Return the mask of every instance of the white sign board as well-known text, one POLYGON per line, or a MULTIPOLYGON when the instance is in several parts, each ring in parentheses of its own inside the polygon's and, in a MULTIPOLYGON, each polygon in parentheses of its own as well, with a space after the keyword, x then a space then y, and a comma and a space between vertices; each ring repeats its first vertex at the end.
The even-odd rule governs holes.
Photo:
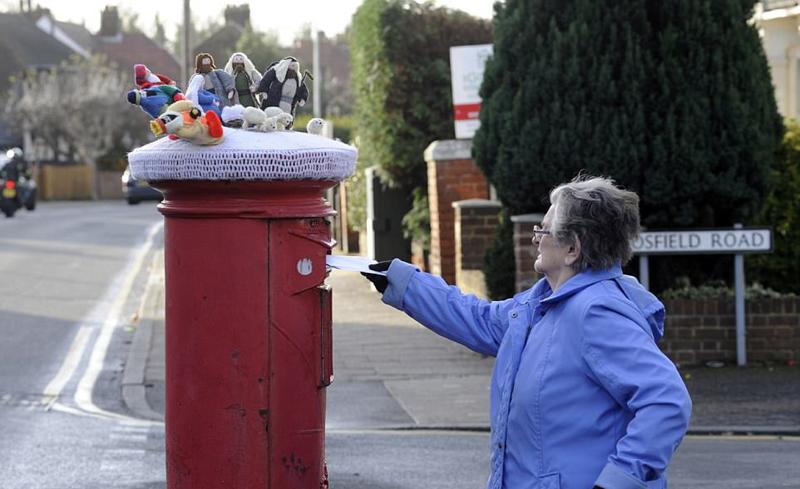
POLYGON ((732 254, 762 252, 771 252, 773 246, 771 228, 742 228, 735 229, 682 230, 642 232, 637 240, 631 244, 635 254, 732 254))
POLYGON ((486 61, 493 53, 493 44, 485 44, 483 45, 460 46, 450 47, 450 55, 451 75, 455 125, 455 138, 460 139, 471 139, 480 125, 479 116, 481 101, 479 91, 483 78, 484 69, 486 61))

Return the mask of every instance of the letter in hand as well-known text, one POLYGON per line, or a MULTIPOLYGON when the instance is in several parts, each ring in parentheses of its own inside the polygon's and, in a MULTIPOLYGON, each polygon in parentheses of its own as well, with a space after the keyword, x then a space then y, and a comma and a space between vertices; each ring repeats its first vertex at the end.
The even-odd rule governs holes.
MULTIPOLYGON (((374 284, 375 287, 382 295, 388 286, 388 280, 386 276, 361 272, 362 275, 374 284)), ((391 263, 391 261, 382 261, 369 265, 370 269, 375 271, 384 272, 388 270, 391 263)))

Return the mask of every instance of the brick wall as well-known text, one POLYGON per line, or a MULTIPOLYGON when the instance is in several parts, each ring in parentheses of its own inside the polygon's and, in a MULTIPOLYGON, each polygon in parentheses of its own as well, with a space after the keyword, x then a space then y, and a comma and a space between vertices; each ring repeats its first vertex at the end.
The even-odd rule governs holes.
POLYGON ((483 261, 485 253, 494 238, 495 231, 499 224, 498 215, 502 207, 499 202, 482 199, 471 199, 452 203, 455 212, 454 225, 455 249, 455 283, 464 293, 473 294, 486 299, 487 293, 483 271, 483 261))
POLYGON ((515 281, 515 289, 517 292, 525 290, 531 287, 541 276, 534 271, 534 263, 538 254, 537 249, 532 243, 532 230, 534 225, 540 224, 545 214, 537 214, 515 215, 511 217, 514 229, 514 248, 516 272, 515 281))
POLYGON ((430 215, 431 237, 429 263, 430 272, 439 275, 449 283, 455 284, 455 253, 454 216, 453 202, 470 199, 486 199, 489 195, 489 185, 482 173, 471 159, 471 140, 434 141, 425 151, 428 175, 428 194, 430 215))
MULTIPOLYGON (((736 337, 734 299, 686 300, 663 300, 667 311, 664 336, 659 345, 672 360, 682 365, 701 364, 708 361, 715 360, 736 363, 736 337)), ((768 362, 784 362, 788 360, 800 360, 800 298, 747 300, 745 312, 747 363, 768 362)))

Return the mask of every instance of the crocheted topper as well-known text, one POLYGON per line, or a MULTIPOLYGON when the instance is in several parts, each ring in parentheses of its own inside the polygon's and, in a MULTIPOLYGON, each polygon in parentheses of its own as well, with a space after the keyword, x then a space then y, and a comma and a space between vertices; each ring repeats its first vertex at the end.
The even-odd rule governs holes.
POLYGON ((131 172, 135 178, 151 181, 168 180, 210 180, 214 181, 235 180, 263 181, 284 180, 328 180, 341 181, 352 175, 355 169, 357 153, 356 148, 335 140, 315 135, 292 131, 257 132, 243 129, 225 128, 225 137, 220 143, 212 146, 202 146, 183 139, 175 140, 163 138, 136 149, 128 155, 131 172))

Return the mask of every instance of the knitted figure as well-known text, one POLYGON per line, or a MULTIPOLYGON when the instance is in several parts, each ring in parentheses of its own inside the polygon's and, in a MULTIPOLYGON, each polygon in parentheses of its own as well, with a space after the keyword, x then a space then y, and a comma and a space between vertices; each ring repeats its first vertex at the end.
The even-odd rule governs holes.
POLYGON ((190 80, 186 91, 185 98, 193 102, 196 106, 201 108, 203 112, 213 111, 220 117, 223 107, 220 98, 213 93, 203 88, 204 84, 204 78, 199 75, 194 75, 190 80))
POLYGON ((263 93, 267 95, 262 97, 262 109, 269 107, 279 107, 285 112, 295 117, 296 105, 304 106, 310 93, 305 83, 306 75, 313 79, 307 71, 301 80, 298 74, 300 69, 299 63, 296 58, 290 56, 271 64, 265 72, 260 82, 256 93, 263 93))
POLYGON ((233 97, 233 103, 241 105, 245 107, 258 107, 258 97, 256 97, 255 92, 262 77, 252 62, 244 53, 236 52, 230 58, 223 70, 234 78, 235 90, 233 97))
POLYGON ((136 86, 140 89, 146 89, 153 86, 164 85, 176 85, 174 81, 168 77, 159 73, 154 74, 143 64, 134 64, 134 78, 136 86))
POLYGON ((183 139, 199 145, 212 145, 219 144, 223 138, 223 127, 220 119, 215 112, 211 111, 204 114, 190 100, 183 100, 174 103, 158 118, 151 121, 151 130, 157 137, 167 133, 171 139, 183 139))
MULTIPOLYGON (((213 57, 207 53, 199 53, 196 57, 196 72, 190 80, 188 86, 198 86, 197 94, 199 95, 201 89, 217 97, 219 102, 219 111, 223 107, 231 105, 235 90, 234 78, 223 70, 216 68, 213 57)), ((190 90, 187 86, 187 97, 199 106, 203 105, 201 102, 188 96, 190 90)))
POLYGON ((155 85, 151 84, 147 89, 136 89, 130 90, 127 94, 127 99, 129 103, 140 106, 142 110, 153 118, 156 118, 164 112, 169 105, 177 101, 184 99, 184 96, 176 86, 170 85, 155 85))

